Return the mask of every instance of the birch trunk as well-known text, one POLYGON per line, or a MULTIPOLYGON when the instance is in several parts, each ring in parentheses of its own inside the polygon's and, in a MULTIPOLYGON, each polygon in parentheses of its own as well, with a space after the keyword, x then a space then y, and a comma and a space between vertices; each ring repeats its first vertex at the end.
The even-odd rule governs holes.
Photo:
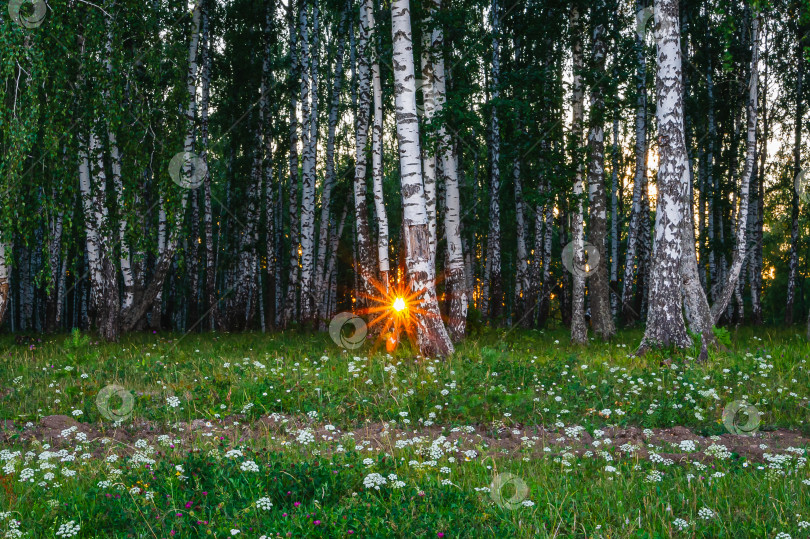
POLYGON ((106 235, 108 224, 108 215, 106 203, 106 177, 102 150, 99 137, 96 131, 100 126, 96 125, 91 130, 87 149, 82 148, 80 155, 80 167, 79 172, 85 224, 86 240, 90 279, 91 305, 96 314, 96 325, 103 339, 114 341, 118 336, 119 301, 115 270, 108 256, 109 239, 106 235))
POLYGON ((209 326, 212 331, 219 325, 219 309, 216 289, 215 248, 214 244, 211 185, 211 177, 208 165, 209 128, 209 111, 211 68, 209 17, 206 4, 204 5, 202 15, 203 45, 201 59, 202 68, 201 79, 200 126, 200 156, 205 166, 205 175, 203 179, 203 215, 206 259, 205 266, 205 293, 208 304, 209 326))
POLYGON ((581 36, 583 31, 578 10, 575 6, 571 11, 570 22, 574 41, 572 46, 573 66, 572 124, 571 131, 573 158, 576 165, 576 169, 573 192, 575 198, 572 219, 573 251, 573 263, 577 271, 573 271, 573 288, 571 302, 571 341, 578 344, 587 344, 587 327, 585 319, 585 273, 580 269, 585 267, 583 201, 584 187, 584 168, 579 153, 582 136, 584 112, 584 97, 582 77, 584 68, 581 36))
MULTIPOLYGON (((445 271, 445 280, 448 297, 448 331, 452 340, 457 343, 465 336, 468 305, 464 252, 461 236, 461 224, 458 161, 453 140, 444 119, 438 127, 438 153, 440 159, 445 201, 444 226, 447 248, 445 271)), ((433 84, 435 113, 440 119, 445 108, 447 83, 443 48, 444 40, 442 27, 438 24, 432 33, 431 44, 433 55, 433 84)), ((441 0, 433 0, 433 13, 441 11, 441 0)))
POLYGON ((6 250, 9 248, 7 242, 0 241, 0 323, 2 323, 9 304, 10 297, 9 278, 10 274, 6 256, 6 250))
POLYGON ((706 160, 706 154, 704 145, 699 144, 698 151, 698 186, 699 190, 698 209, 698 247, 700 255, 699 278, 702 288, 706 289, 706 260, 707 256, 706 235, 706 211, 707 195, 706 160))
POLYGON ((257 259, 258 227, 260 205, 259 194, 261 190, 262 172, 261 168, 263 157, 263 145, 261 133, 262 123, 261 119, 255 126, 253 163, 248 185, 241 202, 244 208, 244 222, 239 233, 238 252, 235 289, 232 307, 229 317, 229 327, 234 330, 250 329, 255 311, 257 292, 257 277, 256 273, 257 259))
POLYGON ((763 24, 763 62, 764 66, 762 94, 761 98, 762 104, 763 127, 759 155, 759 164, 756 175, 756 202, 753 213, 753 250, 751 258, 750 284, 752 311, 752 324, 757 325, 762 325, 762 306, 761 301, 763 258, 764 199, 764 177, 768 154, 767 142, 770 137, 767 103, 768 78, 768 67, 767 24, 763 24))
MULTIPOLYGON (((118 146, 115 128, 109 120, 106 125, 109 145, 112 182, 114 186, 119 218, 118 229, 118 240, 120 253, 119 262, 123 283, 124 294, 121 308, 125 310, 131 307, 134 300, 134 283, 129 245, 126 237, 127 223, 127 212, 124 199, 124 189, 121 175, 122 171, 122 163, 120 151, 118 146)), ((107 14, 105 21, 107 32, 107 38, 105 46, 105 67, 108 78, 108 85, 104 91, 104 99, 106 107, 111 107, 109 86, 112 82, 113 73, 112 58, 112 21, 111 16, 107 14)))
MULTIPOLYGON (((625 324, 638 318, 638 312, 634 305, 633 291, 637 291, 637 279, 639 265, 639 238, 641 233, 648 233, 642 229, 643 221, 643 192, 646 187, 647 167, 647 101, 646 78, 646 59, 644 42, 641 36, 637 35, 635 44, 637 59, 636 87, 635 134, 635 168, 631 211, 626 243, 625 261, 621 299, 622 309, 622 317, 625 324)), ((637 13, 643 13, 643 5, 641 1, 637 0, 636 5, 637 13)))
POLYGON ((656 113, 659 129, 659 152, 658 191, 655 227, 655 241, 650 274, 649 304, 645 334, 637 353, 642 354, 649 348, 661 346, 687 347, 692 344, 686 329, 682 312, 680 268, 682 252, 682 230, 685 218, 685 201, 689 186, 688 156, 686 151, 683 109, 683 87, 678 0, 657 0, 654 13, 657 32, 656 113))
POLYGON ((618 316, 619 306, 618 286, 619 260, 619 228, 618 193, 621 188, 619 184, 619 115, 618 111, 614 111, 614 117, 612 133, 612 140, 611 191, 611 224, 610 239, 611 243, 610 254, 610 305, 611 313, 614 318, 618 316))
POLYGON ((330 237, 335 231, 332 225, 334 221, 331 217, 331 209, 332 193, 336 182, 335 163, 335 144, 344 68, 344 61, 348 16, 348 9, 344 9, 338 31, 341 37, 337 49, 331 92, 325 160, 325 172, 323 188, 321 199, 321 211, 318 250, 318 257, 315 270, 316 282, 316 304, 322 306, 317 315, 322 319, 326 319, 324 298, 327 292, 328 282, 328 275, 326 266, 328 242, 330 237))
MULTIPOLYGON (((434 119, 435 109, 434 70, 432 56, 437 51, 433 51, 431 46, 432 38, 431 33, 426 30, 432 26, 432 18, 435 12, 433 4, 429 3, 430 7, 428 14, 423 23, 424 30, 422 34, 421 71, 421 86, 423 101, 424 125, 430 125, 434 119)), ((435 265, 437 234, 436 203, 437 199, 436 193, 437 189, 437 156, 432 144, 424 139, 422 147, 423 179, 429 223, 431 256, 435 265)))
MULTIPOLYGON (((167 218, 163 196, 159 194, 157 225, 157 256, 160 258, 164 257, 167 243, 166 235, 167 229, 167 218)), ((160 330, 162 319, 162 287, 158 289, 150 307, 151 313, 150 327, 154 330, 160 330)))
POLYGON ((276 245, 275 206, 276 202, 274 194, 272 159, 272 135, 270 118, 271 114, 270 104, 272 83, 271 78, 271 43, 273 28, 273 6, 267 6, 265 13, 265 19, 263 31, 264 45, 262 68, 261 95, 260 107, 261 115, 260 127, 262 131, 261 150, 261 167, 264 186, 265 222, 266 272, 267 276, 269 299, 266 303, 268 307, 262 326, 262 330, 273 328, 276 322, 276 270, 277 266, 276 245))
MULTIPOLYGON (((45 328, 49 333, 57 329, 61 311, 62 271, 64 265, 62 251, 64 214, 61 210, 55 215, 51 215, 48 220, 48 255, 50 274, 49 279, 51 287, 47 299, 45 328)), ((57 197, 57 192, 54 188, 53 195, 55 201, 57 197)), ((0 266, 5 264, 5 260, 0 260, 0 266)), ((3 320, 0 316, 0 324, 3 320)))
POLYGON ((796 115, 794 125, 794 143, 793 154, 794 168, 793 173, 794 177, 791 206, 791 226, 790 249, 788 269, 787 297, 785 311, 785 325, 791 325, 794 320, 794 307, 798 269, 799 229, 799 191, 798 178, 801 171, 802 136, 804 121, 803 81, 806 62, 804 60, 803 40, 800 36, 796 53, 796 60, 798 64, 798 70, 796 82, 796 115))
POLYGON ((500 95, 500 9, 499 0, 492 0, 492 46, 491 89, 490 101, 491 105, 490 146, 489 150, 490 158, 489 207, 489 229, 487 237, 487 246, 485 287, 482 293, 482 313, 494 320, 500 317, 503 300, 502 293, 500 229, 500 171, 499 167, 500 157, 500 133, 498 113, 498 102, 500 95))
POLYGON ((360 296, 357 301, 362 305, 367 303, 368 296, 374 294, 373 277, 374 279, 372 243, 369 226, 367 202, 367 185, 366 181, 367 165, 366 145, 368 140, 369 118, 371 100, 370 79, 370 21, 369 14, 373 9, 372 0, 364 0, 360 7, 360 37, 358 47, 358 72, 357 91, 358 99, 355 154, 355 176, 353 186, 355 209, 356 245, 356 270, 360 278, 360 296))
POLYGON ((303 117, 306 123, 303 129, 304 139, 301 209, 301 322, 313 323, 315 302, 313 282, 314 270, 315 196, 316 181, 318 88, 319 65, 318 60, 318 45, 319 23, 317 2, 312 2, 313 31, 310 38, 307 27, 307 7, 310 3, 306 2, 301 11, 300 25, 301 29, 301 67, 302 77, 301 86, 302 90, 301 97, 303 117))
POLYGON ((758 15, 753 18, 752 29, 752 52, 750 72, 749 91, 747 106, 747 137, 745 166, 741 181, 738 212, 736 222, 736 247, 732 263, 725 280, 725 284, 711 310, 712 322, 716 326, 731 297, 736 290, 742 267, 747 254, 747 242, 746 235, 750 185, 751 179, 754 172, 756 153, 756 145, 758 90, 759 38, 759 27, 760 19, 758 15))
POLYGON ((700 283, 695 248, 694 226, 692 214, 692 195, 687 197, 686 211, 682 229, 683 254, 681 264, 682 287, 685 312, 692 332, 701 335, 701 350, 699 360, 705 360, 708 356, 708 345, 716 343, 712 328, 710 308, 704 291, 700 283))
MULTIPOLYGON (((591 125, 588 137, 589 160, 588 177, 589 212, 590 222, 589 239, 600 255, 589 281, 589 293, 591 312, 591 323, 596 333, 604 340, 608 340, 614 336, 616 332, 610 307, 610 294, 607 264, 609 259, 606 240, 607 232, 607 203, 605 187, 604 156, 604 98, 600 81, 591 89, 590 109, 591 125)), ((597 24, 594 28, 592 36, 593 67, 594 75, 603 79, 605 60, 605 30, 603 25, 597 24)), ((600 2, 594 9, 595 14, 602 13, 604 4, 600 2)))
POLYGON ((517 251, 517 260, 515 292, 515 310, 518 325, 526 325, 525 317, 527 312, 526 306, 530 293, 528 258, 526 239, 527 234, 526 230, 525 207, 521 179, 521 160, 516 158, 513 164, 513 176, 515 203, 515 216, 517 251))
POLYGON ((709 290, 713 295, 717 282, 717 263, 715 251, 716 247, 715 241, 717 217, 717 185, 715 181, 714 164, 714 146, 717 138, 714 108, 714 95, 711 59, 709 60, 706 81, 707 79, 708 112, 707 111, 708 133, 707 167, 707 186, 709 190, 708 201, 708 238, 709 290))
POLYGON ((423 357, 443 357, 453 352, 453 346, 442 321, 436 297, 434 268, 431 262, 429 220, 422 176, 421 155, 416 100, 416 95, 409 0, 392 0, 392 16, 393 62, 394 69, 397 137, 398 141, 403 209, 403 230, 409 286, 417 295, 418 309, 415 313, 418 346, 423 357))
MULTIPOLYGON (((379 48, 375 47, 371 69, 373 98, 373 108, 374 112, 372 130, 372 163, 373 193, 378 232, 377 248, 380 277, 384 287, 388 288, 390 266, 389 257, 389 226, 384 202, 382 154, 383 150, 383 121, 382 94, 379 63, 378 59, 379 53, 379 48)), ((367 9, 367 15, 370 29, 373 33, 376 27, 374 17, 373 9, 367 9)))
MULTIPOLYGON (((298 235, 299 223, 298 217, 299 213, 298 191, 299 177, 298 140, 298 122, 297 109, 298 101, 293 91, 290 97, 289 122, 289 222, 290 253, 287 290, 285 300, 282 324, 285 328, 298 317, 296 288, 298 283, 299 241, 298 235)), ((288 5, 288 23, 290 39, 290 52, 291 64, 289 76, 292 85, 300 75, 299 70, 297 30, 294 13, 294 2, 290 1, 288 5)))

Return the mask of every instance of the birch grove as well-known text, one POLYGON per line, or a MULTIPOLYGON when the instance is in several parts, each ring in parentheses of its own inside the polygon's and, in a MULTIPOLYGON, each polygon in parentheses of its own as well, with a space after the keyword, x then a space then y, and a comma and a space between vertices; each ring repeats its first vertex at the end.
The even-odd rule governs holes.
POLYGON ((339 313, 350 312, 368 324, 368 341, 386 338, 425 357, 446 357, 469 335, 492 329, 566 329, 574 346, 588 346, 591 334, 608 341, 625 328, 644 328, 639 352, 662 346, 688 347, 699 337, 701 360, 719 345, 717 327, 810 320, 805 224, 810 182, 807 148, 807 7, 797 2, 646 1, 573 3, 430 0, 426 2, 355 0, 225 4, 203 0, 187 5, 81 2, 68 12, 52 5, 40 29, 4 19, 0 125, 4 213, 0 214, 0 315, 10 331, 89 329, 108 341, 133 331, 325 331, 339 313), (48 25, 70 30, 71 40, 58 39, 48 25))

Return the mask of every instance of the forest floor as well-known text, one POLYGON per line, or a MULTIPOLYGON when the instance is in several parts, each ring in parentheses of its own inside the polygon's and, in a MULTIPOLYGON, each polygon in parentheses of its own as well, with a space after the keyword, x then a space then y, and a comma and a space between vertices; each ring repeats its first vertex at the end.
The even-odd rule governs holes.
POLYGON ((140 334, 114 344, 98 343, 83 335, 0 339, 0 536, 57 537, 484 537, 810 537, 810 374, 807 363, 810 346, 799 329, 744 328, 725 335, 728 347, 699 365, 696 350, 632 356, 642 334, 625 330, 609 344, 592 341, 588 348, 572 346, 565 330, 476 332, 447 360, 418 359, 406 347, 390 355, 370 346, 346 352, 324 334, 140 334))

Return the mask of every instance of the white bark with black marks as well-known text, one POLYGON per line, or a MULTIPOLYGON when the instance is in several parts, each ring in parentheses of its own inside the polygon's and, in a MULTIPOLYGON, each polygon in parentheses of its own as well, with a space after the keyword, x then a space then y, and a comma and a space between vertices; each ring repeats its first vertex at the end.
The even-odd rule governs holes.
MULTIPOLYGON (((609 259, 606 240, 607 232, 607 201, 605 185, 604 154, 604 102, 602 81, 604 77, 606 48, 605 39, 605 27, 597 23, 592 32, 592 72, 599 79, 591 89, 590 110, 590 127, 588 137, 589 166, 588 171, 589 223, 589 240, 595 247, 599 255, 598 261, 590 276, 588 286, 591 311, 591 322, 594 330, 604 341, 612 338, 616 332, 610 307, 610 294, 607 264, 609 259)), ((603 12, 604 3, 600 2, 594 9, 593 13, 597 16, 603 12)))
POLYGON ((482 293, 482 305, 481 309, 484 315, 494 319, 500 315, 503 301, 502 292, 501 261, 500 198, 500 129, 498 113, 498 102, 500 98, 500 21, 501 13, 499 0, 493 0, 491 12, 492 30, 492 59, 490 89, 490 114, 489 152, 490 162, 489 201, 489 229, 487 237, 487 247, 484 286, 482 293))
MULTIPOLYGON (((637 61, 636 82, 635 139, 635 170, 633 184, 633 190, 626 244, 624 272, 621 298, 622 316, 625 321, 637 318, 633 304, 637 272, 639 264, 639 242, 640 234, 647 234, 646 230, 642 231, 643 213, 646 209, 643 204, 643 191, 646 187, 647 163, 647 101, 646 78, 646 58, 643 38, 637 34, 635 44, 637 61)), ((638 13, 643 12, 641 0, 637 0, 636 7, 638 13)))
MULTIPOLYGON (((582 76, 584 67, 581 36, 583 32, 578 11, 575 6, 571 11, 570 22, 574 40, 572 47, 573 64, 572 107, 573 111, 572 118, 571 132, 573 155, 576 169, 573 189, 573 193, 576 198, 573 204, 571 229, 573 238, 573 263, 576 268, 584 268, 586 264, 584 246, 584 218, 583 201, 585 185, 584 178, 584 167, 579 153, 582 140, 582 136, 584 112, 584 96, 582 76)), ((585 275, 583 271, 573 271, 573 278, 571 332, 571 341, 578 344, 587 344, 587 327, 585 317, 585 275)))
MULTIPOLYGON (((450 132, 444 121, 438 128, 438 154, 440 158, 442 179, 444 184, 445 210, 444 215, 444 230, 447 246, 445 269, 445 281, 448 292, 448 331, 453 341, 457 342, 465 336, 468 301, 463 244, 461 237, 461 205, 459 189, 458 158, 450 132)), ((434 57, 433 70, 435 114, 441 116, 446 102, 446 78, 443 45, 444 38, 441 26, 437 26, 432 33, 431 45, 434 57)), ((441 11, 441 0, 433 0, 433 13, 441 11)))
POLYGON ((685 137, 683 102, 683 84, 679 21, 678 0, 657 0, 655 6, 655 21, 657 30, 656 113, 659 129, 659 149, 658 192, 652 263, 650 274, 649 303, 645 334, 637 353, 644 353, 648 348, 664 346, 688 347, 692 344, 683 319, 680 272, 682 252, 682 233, 687 209, 685 203, 690 180, 685 137))
POLYGON ((752 51, 750 69, 750 80, 748 86, 749 92, 747 104, 747 131, 745 163, 739 193, 739 206, 737 211, 736 228, 736 246, 732 263, 726 275, 725 284, 711 309, 712 323, 716 325, 736 290, 742 268, 747 255, 747 244, 746 233, 748 224, 749 197, 751 180, 755 167, 757 137, 758 91, 759 35, 760 19, 758 15, 753 18, 752 29, 752 51))
POLYGON ((431 260, 429 221, 423 181, 416 98, 410 10, 409 0, 393 0, 391 8, 392 16, 393 59, 395 85, 396 120, 403 207, 403 230, 406 253, 407 276, 410 288, 419 294, 416 299, 420 308, 415 314, 418 323, 417 340, 421 354, 425 357, 443 357, 453 352, 453 345, 442 321, 435 289, 435 271, 431 260))
MULTIPOLYGON (((378 47, 373 47, 374 51, 371 69, 373 101, 372 144, 372 164, 373 194, 378 233, 377 244, 378 265, 381 279, 384 287, 388 287, 390 266, 389 257, 389 227, 383 189, 383 166, 382 162, 383 144, 383 123, 382 90, 380 75, 380 69, 378 56, 380 52, 378 47)), ((370 30, 376 34, 375 30, 376 26, 373 10, 369 9, 367 13, 370 30)))
POLYGON ((360 6, 360 29, 358 47, 357 88, 358 104, 356 118, 355 157, 355 176, 353 186, 355 209, 356 247, 356 271, 359 276, 358 304, 362 305, 368 302, 367 297, 375 292, 373 281, 374 277, 372 243, 369 225, 367 201, 367 157, 366 148, 368 137, 371 97, 371 71, 370 66, 371 32, 369 15, 373 9, 373 0, 363 0, 360 6))

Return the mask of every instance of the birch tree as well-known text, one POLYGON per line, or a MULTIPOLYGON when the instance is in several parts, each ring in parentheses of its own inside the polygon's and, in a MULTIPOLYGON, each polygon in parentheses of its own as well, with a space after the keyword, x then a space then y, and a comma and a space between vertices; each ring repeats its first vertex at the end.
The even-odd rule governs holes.
POLYGON ((347 2, 347 6, 342 13, 338 31, 341 36, 337 47, 333 77, 331 88, 329 113, 327 123, 327 137, 325 155, 325 169, 323 187, 321 198, 321 211, 317 262, 315 267, 316 297, 322 307, 319 311, 319 317, 325 319, 326 315, 322 311, 325 306, 323 298, 327 292, 328 284, 327 261, 327 248, 329 244, 330 236, 336 233, 331 216, 332 204, 332 195, 336 181, 335 158, 336 135, 344 69, 344 59, 348 28, 348 18, 349 10, 347 2))
POLYGON ((374 293, 373 281, 374 277, 372 243, 370 234, 367 204, 367 185, 366 181, 367 165, 366 147, 368 139, 370 108, 372 98, 370 86, 371 81, 370 58, 371 39, 370 14, 373 9, 372 0, 363 0, 360 6, 360 27, 358 48, 357 87, 358 105, 356 113, 355 158, 355 174, 353 188, 355 209, 356 247, 356 270, 360 278, 360 287, 361 303, 367 302, 367 297, 374 293))
MULTIPOLYGON (((383 121, 382 90, 379 61, 380 47, 375 45, 371 67, 373 103, 372 142, 372 164, 373 194, 378 233, 377 244, 378 266, 381 280, 384 288, 388 290, 390 265, 389 260, 389 229, 387 213, 384 200, 383 183, 383 165, 382 161, 383 149, 383 121)), ((367 8, 367 14, 370 30, 377 36, 373 10, 367 8)))
POLYGON ((209 16, 207 3, 204 2, 202 14, 203 42, 201 60, 200 140, 201 160, 204 165, 203 190, 203 224, 205 240, 205 295, 208 301, 209 317, 209 326, 213 331, 218 323, 219 313, 218 299, 216 293, 216 284, 215 251, 213 231, 213 215, 210 170, 208 166, 209 120, 210 85, 211 81, 211 60, 210 41, 211 43, 209 16))
POLYGON ((487 249, 482 302, 482 311, 492 319, 496 319, 500 315, 503 301, 502 297, 500 219, 500 128, 498 114, 498 103, 500 96, 500 0, 493 0, 491 11, 492 37, 492 58, 490 92, 490 115, 489 148, 490 167, 489 188, 489 230, 487 236, 487 249))
POLYGON ((308 35, 306 13, 309 2, 305 2, 301 12, 301 56, 302 88, 301 97, 303 116, 305 123, 303 129, 304 136, 303 141, 304 149, 302 183, 301 214, 301 233, 300 237, 301 249, 301 319, 305 322, 311 322, 314 315, 314 289, 313 285, 314 267, 315 197, 316 167, 318 132, 318 98, 319 58, 318 49, 319 19, 317 2, 312 2, 313 33, 308 35))
POLYGON ((799 230, 799 190, 804 187, 800 185, 801 163, 801 156, 804 116, 804 108, 803 89, 806 65, 804 58, 804 44, 806 40, 799 29, 796 52, 797 73, 795 87, 796 96, 795 109, 793 156, 793 174, 794 178, 791 201, 790 250, 788 264, 787 296, 785 310, 785 325, 791 325, 794 320, 794 305, 796 293, 798 268, 799 230))
MULTIPOLYGON (((434 116, 435 108, 434 69, 431 56, 431 32, 426 30, 432 26, 433 9, 431 5, 423 22, 424 31, 422 35, 421 72, 421 86, 424 117, 426 125, 430 125, 434 116)), ((437 227, 436 218, 437 170, 437 158, 433 146, 426 141, 422 146, 423 178, 429 222, 431 255, 435 264, 436 236, 437 227)))
MULTIPOLYGON (((635 41, 636 59, 636 79, 635 134, 635 168, 630 217, 627 234, 621 304, 624 322, 635 318, 635 311, 632 306, 632 294, 639 264, 637 263, 638 253, 639 236, 647 233, 642 227, 643 216, 642 212, 647 211, 643 204, 643 192, 646 187, 647 165, 647 101, 646 78, 646 59, 643 34, 637 32, 635 41)), ((636 7, 637 27, 641 23, 644 11, 642 0, 636 0, 636 7)))
POLYGON ((584 213, 583 209, 584 181, 584 168, 579 152, 582 136, 584 112, 584 95, 582 73, 584 68, 581 37, 582 28, 577 7, 573 7, 570 14, 570 23, 573 34, 572 55, 573 61, 572 108, 571 142, 575 171, 573 191, 574 196, 571 228, 573 237, 573 278, 571 332, 572 343, 587 344, 587 327, 585 319, 585 276, 584 213))
MULTIPOLYGON (((616 332, 610 307, 609 279, 607 269, 607 263, 609 259, 606 240, 607 234, 607 203, 605 186, 604 155, 604 110, 603 83, 605 67, 606 46, 604 25, 597 23, 592 32, 593 76, 598 78, 591 91, 590 110, 590 128, 588 138, 589 157, 588 180, 589 211, 590 221, 589 238, 600 255, 589 281, 589 294, 591 309, 591 321, 595 332, 604 340, 612 338, 616 332)), ((600 1, 593 8, 594 17, 600 17, 605 11, 604 1, 600 1)))
POLYGON ((739 193, 739 206, 737 213, 736 247, 731 266, 726 277, 725 284, 711 310, 712 323, 716 325, 736 289, 744 261, 747 255, 747 242, 746 233, 748 226, 749 194, 752 177, 755 167, 757 135, 758 77, 759 53, 759 31, 760 17, 758 13, 753 19, 752 28, 752 48, 750 68, 750 78, 748 86, 746 154, 745 163, 739 193))
POLYGON ((393 0, 391 6, 397 137, 398 142, 403 210, 403 228, 408 285, 417 295, 418 308, 415 313, 417 324, 417 341, 422 357, 443 357, 453 352, 453 346, 441 318, 435 287, 435 270, 431 262, 429 220, 423 181, 414 71, 410 6, 409 0, 393 0))
POLYGON ((290 255, 288 273, 288 281, 283 314, 283 325, 286 326, 298 317, 296 288, 298 283, 299 241, 299 211, 298 191, 299 181, 298 132, 299 126, 297 109, 299 100, 295 97, 294 85, 301 78, 298 55, 298 33, 294 13, 295 2, 289 1, 287 14, 288 22, 290 59, 289 83, 292 90, 289 100, 289 134, 288 138, 289 156, 289 179, 288 194, 289 198, 288 211, 290 227, 289 232, 289 243, 290 255))
POLYGON ((277 268, 276 251, 277 247, 276 236, 276 203, 272 156, 271 108, 271 90, 272 82, 271 63, 274 7, 268 5, 265 10, 265 17, 262 34, 264 44, 262 60, 262 75, 260 93, 260 128, 261 135, 259 153, 261 161, 262 180, 264 185, 265 222, 266 230, 265 244, 266 250, 266 270, 270 300, 267 302, 268 310, 266 321, 262 328, 275 326, 276 306, 276 274, 277 268))
MULTIPOLYGON (((467 293, 464 252, 461 234, 461 205, 459 189, 458 158, 452 138, 444 119, 438 127, 438 153, 440 160, 445 199, 444 229, 447 245, 445 269, 445 282, 449 297, 448 304, 448 329, 451 339, 456 343, 464 337, 466 329, 466 322, 469 299, 467 293)), ((446 78, 443 47, 444 43, 444 35, 441 25, 437 24, 432 33, 431 44, 433 63, 433 85, 435 108, 435 115, 442 119, 446 102, 446 78)), ((442 0, 432 0, 432 9, 434 13, 440 12, 442 0)))
POLYGON ((692 343, 685 326, 681 305, 680 276, 680 261, 682 254, 682 228, 686 209, 685 201, 689 184, 688 158, 685 143, 683 100, 683 85, 678 0, 657 0, 654 9, 657 49, 656 92, 656 113, 659 135, 658 199, 655 223, 655 239, 650 278, 649 305, 645 333, 637 353, 642 354, 651 347, 670 346, 687 347, 692 343))

